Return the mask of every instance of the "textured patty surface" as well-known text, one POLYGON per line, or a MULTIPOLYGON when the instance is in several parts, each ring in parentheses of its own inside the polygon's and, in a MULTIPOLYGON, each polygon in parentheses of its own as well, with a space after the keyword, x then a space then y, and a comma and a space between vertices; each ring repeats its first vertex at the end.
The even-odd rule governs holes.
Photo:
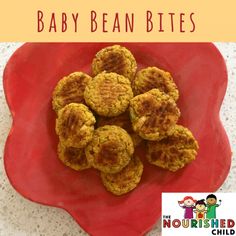
POLYGON ((198 143, 189 129, 179 125, 176 125, 173 133, 159 141, 148 142, 148 149, 147 158, 150 163, 171 171, 176 171, 192 161, 196 158, 198 148, 198 143))
POLYGON ((135 188, 138 184, 140 182, 143 171, 143 165, 141 161, 138 157, 133 157, 127 166, 118 173, 113 174, 101 173, 101 175, 102 181, 107 190, 116 195, 121 195, 129 192, 135 188))
POLYGON ((58 117, 56 121, 56 133, 58 134, 60 141, 61 142, 66 146, 71 147, 82 148, 86 146, 89 141, 91 141, 93 134, 94 130, 95 118, 92 113, 88 108, 88 107, 82 104, 72 103, 70 103, 60 110, 59 109, 58 117))
POLYGON ((96 75, 104 71, 109 72, 114 72, 118 74, 122 75, 132 80, 135 74, 137 68, 137 64, 135 59, 131 52, 126 48, 119 45, 114 45, 102 49, 98 52, 93 60, 92 65, 92 70, 94 75, 96 75))
POLYGON ((117 116, 125 111, 128 107, 130 100, 133 96, 133 91, 132 93, 131 85, 129 80, 123 76, 115 73, 100 73, 90 81, 85 89, 84 96, 87 105, 93 109, 98 115, 110 117, 117 116))
POLYGON ((142 138, 149 140, 159 140, 172 132, 175 125, 180 115, 180 112, 175 102, 171 97, 157 89, 153 89, 145 93, 137 96, 132 99, 130 103, 130 115, 133 128, 142 138))
POLYGON ((133 142, 131 138, 125 130, 117 126, 111 125, 107 125, 99 128, 95 130, 93 137, 91 141, 88 145, 85 150, 86 156, 90 164, 95 168, 103 172, 108 173, 116 173, 122 170, 129 162, 133 154, 134 150, 133 142))
POLYGON ((137 73, 134 80, 132 85, 133 89, 135 95, 137 95, 147 92, 152 89, 156 88, 172 97, 175 101, 177 101, 179 96, 179 93, 176 85, 170 73, 160 69, 156 67, 147 67, 137 72, 137 73))
POLYGON ((81 148, 67 147, 60 142, 59 141, 58 148, 58 156, 61 161, 67 166, 77 171, 86 169, 90 168, 90 164, 88 162, 86 157, 84 148, 81 148))
POLYGON ((84 103, 84 95, 83 95, 85 88, 88 83, 92 78, 88 75, 82 72, 74 72, 63 78, 58 82, 53 92, 53 98, 52 102, 53 108, 58 114, 58 111, 66 105, 70 103, 84 103))

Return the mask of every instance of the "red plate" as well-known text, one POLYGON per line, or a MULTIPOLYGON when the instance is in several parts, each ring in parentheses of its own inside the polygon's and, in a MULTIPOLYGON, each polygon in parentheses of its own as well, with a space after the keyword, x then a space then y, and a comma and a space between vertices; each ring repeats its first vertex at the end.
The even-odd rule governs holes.
POLYGON ((125 196, 117 197, 106 191, 101 182, 98 171, 92 170, 77 172, 64 166, 57 158, 56 149, 58 140, 54 130, 55 122, 55 115, 51 107, 51 95, 54 87, 59 79, 68 74, 75 71, 82 71, 90 73, 92 59, 97 51, 110 44, 96 43, 27 43, 15 52, 7 64, 4 74, 4 87, 7 101, 13 117, 13 124, 5 146, 5 168, 11 183, 17 191, 25 197, 36 202, 62 208, 69 212, 82 227, 92 235, 102 236, 141 235, 148 231, 158 219, 161 213, 161 192, 213 192, 219 188, 224 181, 229 171, 231 160, 231 152, 228 140, 219 118, 219 110, 227 87, 227 73, 223 58, 213 44, 205 43, 138 43, 122 44, 131 50, 137 60, 139 67, 150 66, 156 66, 171 72, 180 90, 180 99, 178 103, 182 113, 180 122, 191 130, 197 139, 200 147, 197 159, 185 168, 175 173, 169 172, 150 165, 146 163, 141 183, 135 190, 125 196))

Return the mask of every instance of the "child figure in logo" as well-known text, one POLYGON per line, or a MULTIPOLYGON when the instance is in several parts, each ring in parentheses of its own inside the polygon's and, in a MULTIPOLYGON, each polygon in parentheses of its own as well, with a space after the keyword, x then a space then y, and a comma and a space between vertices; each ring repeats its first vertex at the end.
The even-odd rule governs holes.
POLYGON ((193 210, 195 207, 195 202, 197 201, 190 196, 186 196, 185 198, 184 196, 184 199, 180 201, 178 201, 180 207, 184 208, 185 209, 184 218, 187 219, 192 219, 193 217, 193 210))
POLYGON ((195 205, 195 208, 194 213, 196 213, 196 219, 199 220, 201 219, 202 220, 206 219, 205 218, 205 213, 207 212, 206 208, 206 204, 203 198, 202 200, 198 200, 195 205))
POLYGON ((206 199, 207 203, 207 213, 206 218, 211 219, 215 219, 216 217, 216 207, 219 207, 221 204, 221 200, 219 200, 220 204, 215 204, 217 203, 217 199, 215 195, 213 194, 209 194, 211 195, 208 195, 206 199))

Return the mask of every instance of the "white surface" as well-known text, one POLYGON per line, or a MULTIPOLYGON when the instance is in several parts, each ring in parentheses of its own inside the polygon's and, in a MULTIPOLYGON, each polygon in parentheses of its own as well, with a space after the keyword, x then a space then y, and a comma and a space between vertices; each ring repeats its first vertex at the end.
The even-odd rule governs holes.
MULTIPOLYGON (((63 210, 51 207, 43 206, 29 201, 18 194, 8 182, 3 165, 3 154, 4 144, 12 122, 10 113, 5 100, 2 84, 2 74, 7 61, 11 55, 21 44, 19 43, 0 43, 0 236, 77 236, 86 235, 84 232, 68 213, 63 210)), ((236 43, 215 43, 225 58, 228 70, 228 76, 229 78, 227 92, 221 110, 221 119, 229 137, 233 154, 233 158, 231 170, 228 177, 223 185, 219 190, 223 192, 236 192, 236 131, 236 63, 236 43)), ((148 235, 149 236, 160 235, 160 226, 159 222, 148 235)))

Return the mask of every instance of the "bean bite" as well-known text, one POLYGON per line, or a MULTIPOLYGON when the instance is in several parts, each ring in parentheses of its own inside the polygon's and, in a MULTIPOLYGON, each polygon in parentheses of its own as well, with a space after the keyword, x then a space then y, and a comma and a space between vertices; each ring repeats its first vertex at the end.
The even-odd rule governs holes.
POLYGON ((135 95, 138 95, 147 92, 152 89, 156 88, 172 97, 175 101, 177 101, 179 97, 179 93, 176 85, 170 73, 160 69, 156 67, 148 67, 138 71, 132 84, 132 87, 135 95))
POLYGON ((122 170, 129 162, 134 152, 134 148, 132 140, 128 133, 123 129, 117 126, 111 125, 107 125, 99 128, 95 130, 93 137, 91 141, 88 145, 85 150, 86 156, 90 164, 95 168, 105 173, 116 173, 122 170))
POLYGON ((59 142, 57 152, 58 150, 58 157, 62 162, 62 163, 71 168, 77 171, 78 171, 90 168, 91 167, 86 157, 84 148, 80 148, 68 147, 63 144, 64 143, 59 142))
POLYGON ((70 103, 60 110, 59 109, 58 117, 56 120, 56 132, 59 137, 60 142, 62 142, 65 146, 78 148, 82 148, 86 146, 91 140, 93 135, 94 129, 94 125, 96 121, 95 118, 92 113, 88 108, 88 107, 82 104, 72 103, 70 103))
POLYGON ((92 79, 90 76, 85 73, 81 72, 74 72, 62 78, 57 84, 53 92, 52 103, 53 108, 56 113, 66 105, 72 103, 85 103, 84 98, 84 92, 85 88, 90 80, 92 79))
POLYGON ((109 72, 114 72, 118 74, 122 75, 130 80, 132 80, 133 79, 136 72, 137 66, 136 60, 135 59, 131 52, 126 48, 119 45, 112 45, 114 46, 109 46, 102 49, 98 52, 93 60, 92 65, 92 69, 93 75, 96 75, 104 71, 109 72))
POLYGON ((143 171, 143 165, 141 161, 138 157, 134 156, 126 167, 125 167, 118 173, 112 174, 102 173, 101 171, 101 178, 104 185, 107 190, 112 193, 116 195, 122 195, 129 192, 135 188, 138 184, 140 182, 143 171))
POLYGON ((171 171, 174 172, 182 168, 186 165, 195 160, 199 146, 197 141, 194 137, 190 130, 180 125, 176 125, 172 134, 167 136, 161 140, 152 142, 153 141, 148 141, 148 148, 147 157, 148 161, 152 164, 171 171))
POLYGON ((130 81, 123 76, 115 73, 106 73, 104 72, 99 74, 90 81, 85 89, 84 96, 87 105, 99 115, 101 116, 110 117, 117 116, 125 112, 129 105, 130 99, 133 98, 133 93, 131 87, 130 81))
POLYGON ((130 115, 132 124, 134 131, 138 133, 143 139, 150 140, 159 140, 169 134, 173 132, 173 129, 179 118, 180 112, 175 102, 171 97, 157 89, 153 89, 145 93, 137 96, 133 98, 130 102, 130 115))

